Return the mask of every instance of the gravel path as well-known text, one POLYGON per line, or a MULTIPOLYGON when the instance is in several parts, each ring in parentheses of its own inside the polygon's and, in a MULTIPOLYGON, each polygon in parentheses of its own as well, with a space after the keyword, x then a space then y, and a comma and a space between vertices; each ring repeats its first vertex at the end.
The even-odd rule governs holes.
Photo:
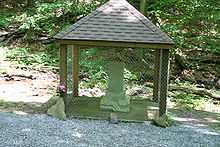
POLYGON ((0 112, 0 147, 73 147, 77 146, 78 147, 118 147, 116 146, 125 147, 149 147, 147 146, 156 147, 220 147, 220 134, 209 128, 200 126, 200 127, 189 125, 180 124, 164 129, 153 126, 148 123, 128 123, 110 124, 106 121, 88 120, 81 120, 75 119, 64 121, 60 121, 54 118, 49 117, 45 115, 35 115, 21 116, 14 114, 0 112))

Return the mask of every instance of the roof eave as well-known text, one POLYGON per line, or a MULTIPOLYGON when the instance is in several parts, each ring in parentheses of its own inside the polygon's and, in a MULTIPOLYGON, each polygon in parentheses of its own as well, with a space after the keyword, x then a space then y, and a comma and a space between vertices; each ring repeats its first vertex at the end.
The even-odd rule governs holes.
POLYGON ((173 47, 174 46, 174 42, 161 43, 157 43, 139 42, 129 42, 117 41, 113 41, 95 40, 80 40, 68 39, 64 39, 56 37, 54 37, 57 41, 58 43, 63 44, 71 45, 84 46, 88 46, 105 47, 111 47, 128 48, 140 48, 157 49, 169 49, 173 47))

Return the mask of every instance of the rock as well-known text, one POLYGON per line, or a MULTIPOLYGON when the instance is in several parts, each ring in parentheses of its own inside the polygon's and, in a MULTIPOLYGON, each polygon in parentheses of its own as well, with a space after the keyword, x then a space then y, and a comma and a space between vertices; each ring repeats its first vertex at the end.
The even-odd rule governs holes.
POLYGON ((137 86, 138 87, 134 87, 130 89, 127 91, 125 92, 130 96, 136 96, 140 94, 144 93, 143 87, 137 86))
POLYGON ((100 90, 102 89, 96 88, 89 89, 91 88, 88 89, 82 89, 80 90, 80 94, 81 96, 96 97, 100 97, 106 94, 100 90))
POLYGON ((196 87, 201 88, 205 88, 205 85, 203 84, 197 84, 196 87))
POLYGON ((56 104, 49 108, 47 112, 48 115, 55 117, 61 120, 65 120, 66 119, 65 108, 64 102, 62 98, 59 98, 56 103, 56 104))
POLYGON ((83 96, 92 97, 92 95, 90 91, 91 90, 86 89, 82 89, 81 91, 80 89, 80 96, 83 96))
POLYGON ((90 94, 91 92, 92 96, 96 97, 100 97, 105 95, 105 93, 101 91, 101 89, 94 87, 96 88, 90 89, 90 94))

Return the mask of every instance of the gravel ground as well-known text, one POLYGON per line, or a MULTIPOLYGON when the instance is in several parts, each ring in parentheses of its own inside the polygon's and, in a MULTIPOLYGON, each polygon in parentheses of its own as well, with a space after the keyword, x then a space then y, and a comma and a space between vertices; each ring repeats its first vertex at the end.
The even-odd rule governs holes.
POLYGON ((90 120, 83 120, 73 119, 65 121, 61 121, 44 115, 30 115, 24 116, 8 113, 0 112, 0 147, 76 147, 100 147, 104 146, 111 147, 118 147, 116 146, 125 147, 146 147, 150 146, 155 147, 220 147, 220 135, 210 128, 203 126, 196 126, 184 124, 179 124, 165 129, 154 126, 148 123, 128 123, 110 124, 106 121, 90 120))

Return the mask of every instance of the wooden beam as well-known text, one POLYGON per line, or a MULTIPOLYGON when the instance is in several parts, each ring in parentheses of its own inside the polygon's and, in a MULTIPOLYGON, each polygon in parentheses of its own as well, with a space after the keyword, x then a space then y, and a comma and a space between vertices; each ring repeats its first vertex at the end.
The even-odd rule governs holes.
POLYGON ((167 99, 168 83, 169 67, 169 50, 165 50, 161 49, 160 52, 160 60, 159 77, 159 91, 160 89, 159 96, 159 116, 161 116, 165 114, 166 114, 167 110, 167 99))
POLYGON ((67 45, 63 44, 60 44, 60 52, 59 57, 60 63, 59 67, 60 66, 59 72, 60 76, 60 83, 61 85, 65 85, 67 88, 67 45))
POLYGON ((73 66, 73 72, 72 70, 73 78, 73 96, 76 97, 79 95, 78 92, 78 85, 79 81, 78 83, 79 79, 78 77, 79 69, 79 47, 75 46, 73 46, 72 56, 73 60, 72 58, 73 62, 72 60, 73 66))
POLYGON ((145 14, 145 12, 146 0, 140 0, 140 11, 144 16, 145 14))
POLYGON ((100 47, 104 47, 127 48, 138 48, 155 49, 170 49, 175 44, 159 43, 144 43, 128 42, 112 41, 99 41, 93 40, 95 41, 81 40, 56 40, 62 44, 66 44, 71 45, 73 44, 79 46, 83 46, 100 47))
POLYGON ((160 76, 159 72, 160 66, 160 50, 155 50, 154 56, 155 54, 154 67, 154 74, 153 89, 153 100, 156 102, 160 101, 159 100, 159 94, 160 90, 159 87, 160 89, 159 83, 160 85, 159 81, 160 77, 158 76, 160 76))

